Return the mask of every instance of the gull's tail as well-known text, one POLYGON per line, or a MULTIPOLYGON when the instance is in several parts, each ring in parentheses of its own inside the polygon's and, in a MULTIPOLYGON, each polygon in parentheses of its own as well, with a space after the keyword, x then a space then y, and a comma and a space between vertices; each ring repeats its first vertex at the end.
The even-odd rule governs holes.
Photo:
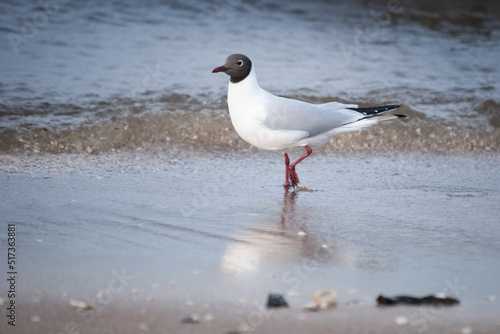
POLYGON ((363 108, 358 108, 353 105, 344 105, 342 108, 344 113, 347 113, 351 120, 354 118, 355 120, 345 123, 315 137, 317 139, 316 143, 308 139, 305 145, 317 145, 323 143, 330 138, 340 134, 361 130, 379 123, 380 122, 407 117, 406 115, 392 114, 384 114, 384 112, 400 107, 400 105, 391 105, 363 108))
MULTIPOLYGON (((389 110, 395 109, 400 107, 400 105, 387 105, 385 106, 372 107, 360 108, 345 108, 348 109, 353 110, 358 112, 368 117, 371 117, 389 110)), ((396 115, 394 116, 402 117, 406 117, 406 115, 396 115)))
POLYGON ((353 122, 345 124, 341 127, 337 129, 335 129, 334 133, 337 134, 360 130, 378 123, 384 121, 407 117, 406 115, 396 114, 381 114, 387 111, 400 107, 400 105, 387 105, 385 106, 372 107, 362 108, 345 108, 358 112, 364 116, 353 122))

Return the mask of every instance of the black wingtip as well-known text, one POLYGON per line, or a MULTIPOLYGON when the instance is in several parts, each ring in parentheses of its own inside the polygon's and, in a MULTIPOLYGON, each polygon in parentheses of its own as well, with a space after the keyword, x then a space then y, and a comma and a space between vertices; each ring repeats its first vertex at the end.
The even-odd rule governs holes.
POLYGON ((399 114, 394 114, 394 116, 397 116, 399 118, 405 118, 409 116, 405 115, 399 114))
POLYGON ((390 110, 395 109, 400 107, 400 105, 386 105, 384 106, 373 107, 361 108, 346 108, 348 109, 356 111, 363 114, 367 116, 374 115, 390 110))

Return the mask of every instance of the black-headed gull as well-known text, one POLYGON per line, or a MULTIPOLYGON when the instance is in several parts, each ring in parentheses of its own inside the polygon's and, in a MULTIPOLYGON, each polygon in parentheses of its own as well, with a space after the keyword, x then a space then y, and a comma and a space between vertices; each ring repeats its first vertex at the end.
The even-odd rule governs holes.
POLYGON ((230 76, 227 99, 231 121, 238 135, 248 143, 261 149, 275 151, 282 151, 285 157, 286 171, 285 187, 299 185, 299 179, 295 170, 296 165, 312 153, 310 146, 320 146, 336 135, 348 132, 360 130, 375 124, 381 121, 405 117, 405 115, 382 115, 383 112, 400 107, 397 105, 389 105, 377 107, 361 108, 354 104, 344 104, 337 102, 332 102, 320 104, 313 104, 298 100, 276 96, 261 88, 258 84, 253 64, 249 58, 241 54, 233 54, 227 58, 225 64, 214 69, 212 73, 224 72, 230 76), (306 148, 306 153, 297 160, 291 164, 288 155, 285 151, 295 147, 302 147, 306 148))

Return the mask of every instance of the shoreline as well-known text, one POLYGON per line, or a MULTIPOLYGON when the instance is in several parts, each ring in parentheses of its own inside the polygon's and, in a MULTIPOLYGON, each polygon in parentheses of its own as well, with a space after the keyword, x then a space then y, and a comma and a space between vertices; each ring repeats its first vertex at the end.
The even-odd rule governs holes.
MULTIPOLYGON (((13 174, 24 174, 49 173, 94 172, 107 170, 109 176, 119 173, 139 172, 144 173, 170 169, 172 165, 183 164, 183 160, 192 161, 211 159, 227 160, 234 161, 240 159, 262 159, 269 160, 279 174, 283 160, 282 153, 261 150, 250 146, 239 151, 227 150, 229 151, 220 150, 208 151, 177 146, 167 150, 150 149, 124 150, 115 150, 110 152, 88 153, 55 153, 51 152, 41 153, 0 153, 0 173, 13 174)), ((500 159, 500 154, 489 151, 480 153, 420 152, 383 151, 351 151, 345 152, 331 151, 326 148, 322 147, 313 150, 312 155, 301 165, 301 169, 312 168, 315 158, 323 159, 339 159, 343 161, 365 159, 394 159, 426 161, 430 164, 433 159, 460 159, 486 161, 500 159)), ((298 157, 303 153, 303 148, 295 148, 289 152, 291 159, 298 157)))
MULTIPOLYGON (((217 151, 233 152, 248 151, 258 151, 238 137, 227 114, 196 113, 146 114, 139 117, 134 116, 120 117, 112 121, 103 121, 91 126, 80 126, 74 129, 53 130, 44 128, 34 128, 28 131, 5 129, 0 135, 0 154, 16 154, 75 153, 90 154, 111 153, 117 151, 132 152, 136 150, 150 151, 189 150, 194 152, 217 151)), ((323 146, 316 148, 314 152, 334 152, 338 154, 385 152, 447 154, 495 155, 500 153, 500 131, 495 128, 478 128, 439 121, 434 121, 418 113, 402 109, 401 114, 408 114, 409 118, 380 124, 361 131, 343 134, 333 138, 323 146)))

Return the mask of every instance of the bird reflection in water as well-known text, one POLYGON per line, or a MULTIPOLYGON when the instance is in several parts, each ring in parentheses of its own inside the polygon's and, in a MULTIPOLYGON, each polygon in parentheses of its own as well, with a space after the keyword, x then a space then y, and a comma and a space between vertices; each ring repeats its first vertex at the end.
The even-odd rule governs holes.
POLYGON ((246 230, 234 236, 234 241, 229 243, 223 256, 221 269, 225 274, 250 278, 252 273, 267 272, 277 272, 299 266, 317 267, 322 266, 329 266, 334 262, 348 262, 354 265, 357 261, 356 257, 336 242, 308 232, 306 228, 310 220, 308 207, 298 204, 297 200, 302 194, 296 191, 289 191, 285 188, 280 214, 266 213, 253 222, 246 230))

